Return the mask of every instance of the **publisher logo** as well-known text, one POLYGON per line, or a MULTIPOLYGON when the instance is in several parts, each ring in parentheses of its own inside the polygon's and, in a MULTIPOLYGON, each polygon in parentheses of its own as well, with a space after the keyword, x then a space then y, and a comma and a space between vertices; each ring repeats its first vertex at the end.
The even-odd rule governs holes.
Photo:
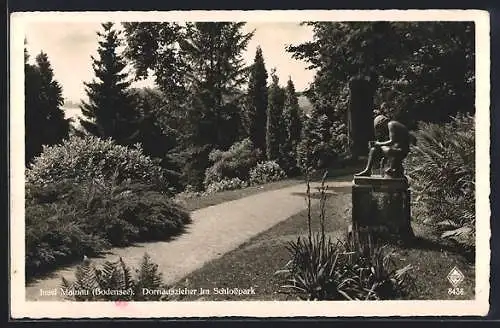
POLYGON ((448 281, 451 283, 453 287, 456 287, 460 285, 460 283, 462 283, 465 277, 461 271, 456 267, 454 267, 449 273, 447 277, 448 281))

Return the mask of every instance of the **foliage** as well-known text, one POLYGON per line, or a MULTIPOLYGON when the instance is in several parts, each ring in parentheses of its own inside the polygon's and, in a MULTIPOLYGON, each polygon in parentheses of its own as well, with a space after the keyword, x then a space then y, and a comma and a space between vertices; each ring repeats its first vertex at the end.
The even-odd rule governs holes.
POLYGON ((390 260, 390 254, 386 253, 384 247, 376 247, 370 240, 360 239, 356 233, 344 242, 339 241, 335 244, 325 232, 325 222, 326 218, 325 205, 326 200, 325 173, 321 185, 318 189, 320 196, 320 230, 312 233, 311 198, 309 181, 307 181, 308 225, 308 238, 298 238, 296 242, 290 242, 287 248, 292 257, 283 270, 278 271, 277 274, 284 274, 287 284, 281 287, 303 299, 312 300, 380 300, 397 299, 403 297, 412 286, 412 277, 408 275, 411 266, 396 270, 390 260))
POLYGON ((260 151, 254 148, 253 143, 247 138, 235 143, 226 151, 223 151, 216 149, 211 152, 209 156, 209 159, 213 164, 206 170, 204 184, 206 187, 212 184, 225 180, 230 180, 234 178, 238 178, 241 180, 245 181, 249 178, 250 171, 257 163, 261 155, 260 151))
POLYGON ((26 170, 26 182, 37 184, 49 184, 59 182, 63 180, 70 180, 77 183, 98 178, 109 180, 116 174, 119 181, 128 180, 139 183, 150 184, 160 191, 169 191, 169 182, 164 178, 162 169, 150 158, 143 154, 141 147, 130 148, 118 145, 113 140, 104 140, 90 136, 84 138, 72 137, 58 145, 46 147, 41 155, 33 160, 33 164, 26 170))
POLYGON ((139 266, 134 275, 130 267, 123 261, 121 257, 115 262, 107 261, 98 269, 90 260, 85 259, 82 264, 77 267, 75 274, 75 281, 71 282, 62 277, 61 288, 66 291, 75 291, 75 294, 67 293, 66 298, 73 301, 159 301, 165 299, 160 295, 143 293, 143 288, 154 289, 158 289, 165 288, 161 272, 158 271, 158 265, 153 263, 149 255, 145 253, 139 266))
POLYGON ((147 78, 154 71, 155 84, 164 92, 164 95, 168 101, 173 101, 183 99, 186 95, 184 84, 184 66, 177 40, 184 37, 184 30, 178 23, 170 22, 122 22, 124 30, 126 44, 124 55, 131 64, 134 70, 135 80, 139 80, 147 78))
POLYGON ((408 57, 402 59, 402 64, 398 67, 396 77, 381 79, 379 96, 377 100, 378 104, 397 110, 396 117, 413 127, 415 121, 422 121, 438 123, 450 121, 450 117, 460 113, 475 113, 474 101, 475 75, 474 24, 469 22, 436 22, 432 23, 416 22, 408 24, 398 24, 394 27, 398 34, 403 40, 404 52, 408 57))
POLYGON ((43 145, 53 145, 58 143, 69 136, 69 119, 65 119, 65 115, 61 107, 63 103, 62 89, 60 85, 54 78, 53 70, 49 61, 47 54, 43 52, 36 56, 35 65, 28 63, 29 56, 25 48, 25 131, 25 162, 28 166, 33 158, 41 153, 43 145))
POLYGON ((276 70, 274 68, 271 73, 272 83, 269 88, 266 130, 266 154, 268 160, 281 160, 281 156, 280 152, 284 139, 284 127, 282 123, 282 117, 285 98, 284 90, 279 85, 279 79, 276 74, 276 70))
POLYGON ((149 69, 154 72, 157 84, 167 97, 167 101, 178 108, 175 112, 183 122, 186 142, 199 147, 203 144, 210 144, 214 146, 227 147, 235 141, 234 130, 239 132, 241 119, 238 115, 239 111, 234 107, 239 107, 238 99, 240 95, 238 88, 245 82, 247 69, 243 65, 242 53, 253 33, 241 33, 244 23, 215 22, 188 23, 181 25, 170 23, 124 23, 127 42, 126 57, 132 61, 138 80, 147 77, 149 69))
POLYGON ((326 101, 332 109, 340 114, 345 108, 346 95, 343 90, 349 79, 357 74, 373 77, 377 80, 379 91, 375 100, 375 107, 391 118, 396 118, 411 126, 416 121, 446 122, 453 113, 474 111, 474 25, 468 22, 310 22, 314 33, 314 40, 297 45, 290 46, 286 49, 292 53, 293 57, 308 62, 311 69, 318 69, 309 94, 314 104, 317 101, 326 101))
POLYGON ((450 238, 469 246, 474 246, 475 242, 475 121, 473 117, 458 115, 449 123, 442 125, 430 123, 421 123, 419 129, 415 134, 417 139, 417 144, 410 153, 407 159, 408 172, 417 195, 425 208, 426 214, 432 218, 437 230, 444 237, 450 238))
POLYGON ((138 130, 138 115, 134 109, 133 102, 127 90, 130 85, 130 81, 126 81, 127 75, 124 71, 126 64, 121 55, 117 54, 117 48, 121 46, 120 32, 114 29, 114 24, 110 22, 102 24, 103 32, 96 32, 100 38, 98 52, 99 58, 92 57, 94 73, 97 79, 84 83, 89 100, 88 102, 82 101, 81 110, 85 119, 80 119, 80 123, 85 130, 91 134, 105 139, 112 138, 119 144, 124 145, 131 145, 135 143, 138 130))
POLYGON ((83 254, 94 255, 111 246, 124 246, 136 241, 158 240, 167 238, 182 231, 184 225, 189 222, 189 214, 160 193, 154 191, 147 185, 119 183, 113 178, 111 183, 96 179, 92 182, 88 181, 76 183, 68 180, 44 185, 27 183, 26 202, 26 262, 27 274, 31 275, 80 258, 83 254))
POLYGON ((224 178, 222 180, 213 182, 209 184, 206 188, 205 194, 209 194, 214 193, 222 191, 229 190, 241 189, 247 187, 247 182, 243 181, 237 177, 235 178, 230 178, 232 179, 224 178))
POLYGON ((244 64, 242 54, 253 34, 241 32, 245 23, 221 22, 187 22, 181 25, 172 23, 125 23, 127 46, 125 54, 131 60, 136 72, 136 79, 146 78, 150 70, 155 76, 156 84, 164 93, 169 113, 169 125, 182 128, 176 153, 181 161, 179 167, 183 168, 184 183, 193 185, 198 189, 202 189, 203 175, 209 164, 207 157, 211 150, 218 148, 225 149, 241 138, 243 132, 241 112, 243 97, 241 87, 247 79, 247 68, 244 64))
POLYGON ((264 153, 266 149, 266 126, 267 118, 268 92, 267 81, 268 75, 265 66, 261 47, 257 47, 253 65, 251 66, 249 76, 248 90, 246 96, 246 103, 244 107, 244 123, 247 134, 257 149, 259 149, 264 153))
MULTIPOLYGON (((347 133, 349 95, 348 84, 351 78, 358 76, 371 79, 375 88, 374 115, 383 114, 393 119, 397 119, 413 129, 418 121, 447 122, 450 116, 458 112, 474 112, 474 25, 469 22, 307 22, 313 28, 314 40, 286 47, 294 58, 306 61, 316 72, 314 81, 306 94, 316 108, 320 107, 326 110, 320 114, 329 117, 327 122, 324 117, 316 117, 314 124, 324 124, 334 128, 337 137, 332 139, 346 140, 345 145, 349 145, 349 138, 344 138, 347 133)), ((303 140, 299 153, 299 162, 304 163, 309 149, 311 154, 323 153, 321 162, 327 161, 335 151, 335 147, 329 147, 327 140, 316 140, 307 147, 307 140, 303 140)), ((317 166, 318 157, 312 155, 312 167, 317 166)))
POLYGON ((264 162, 261 162, 251 169, 249 175, 249 183, 253 185, 263 184, 280 180, 286 178, 286 173, 279 165, 276 161, 268 161, 264 162))

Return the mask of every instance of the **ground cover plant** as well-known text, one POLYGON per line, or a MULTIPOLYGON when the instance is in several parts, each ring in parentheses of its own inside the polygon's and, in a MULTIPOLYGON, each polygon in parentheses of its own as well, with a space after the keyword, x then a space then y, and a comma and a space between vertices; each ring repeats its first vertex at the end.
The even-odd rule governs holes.
POLYGON ((144 293, 143 288, 154 290, 166 289, 161 272, 158 269, 158 265, 153 262, 150 256, 145 253, 140 264, 134 271, 120 258, 116 261, 107 261, 99 268, 94 265, 89 259, 85 259, 77 268, 75 272, 75 280, 72 281, 62 278, 61 288, 64 292, 65 298, 72 301, 158 301, 165 300, 166 297, 160 293, 144 293))

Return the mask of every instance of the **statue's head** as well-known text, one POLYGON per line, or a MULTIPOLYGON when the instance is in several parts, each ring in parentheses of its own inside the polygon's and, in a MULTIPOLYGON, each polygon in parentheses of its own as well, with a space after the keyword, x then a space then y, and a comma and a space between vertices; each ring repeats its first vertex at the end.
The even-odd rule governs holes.
POLYGON ((382 125, 387 125, 387 124, 390 120, 387 116, 383 115, 379 115, 375 117, 374 122, 374 127, 376 128, 382 125))
POLYGON ((388 136, 388 124, 390 120, 389 118, 384 115, 379 115, 375 117, 374 122, 374 129, 375 135, 379 140, 387 136, 388 136))

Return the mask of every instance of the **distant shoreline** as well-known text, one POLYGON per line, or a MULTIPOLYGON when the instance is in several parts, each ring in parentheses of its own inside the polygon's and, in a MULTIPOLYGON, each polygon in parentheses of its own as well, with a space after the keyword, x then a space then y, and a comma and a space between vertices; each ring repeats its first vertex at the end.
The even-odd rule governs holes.
POLYGON ((67 106, 63 106, 62 108, 64 112, 66 120, 67 119, 72 119, 73 123, 75 126, 79 126, 79 118, 82 118, 82 114, 81 110, 78 106, 72 107, 67 106))

